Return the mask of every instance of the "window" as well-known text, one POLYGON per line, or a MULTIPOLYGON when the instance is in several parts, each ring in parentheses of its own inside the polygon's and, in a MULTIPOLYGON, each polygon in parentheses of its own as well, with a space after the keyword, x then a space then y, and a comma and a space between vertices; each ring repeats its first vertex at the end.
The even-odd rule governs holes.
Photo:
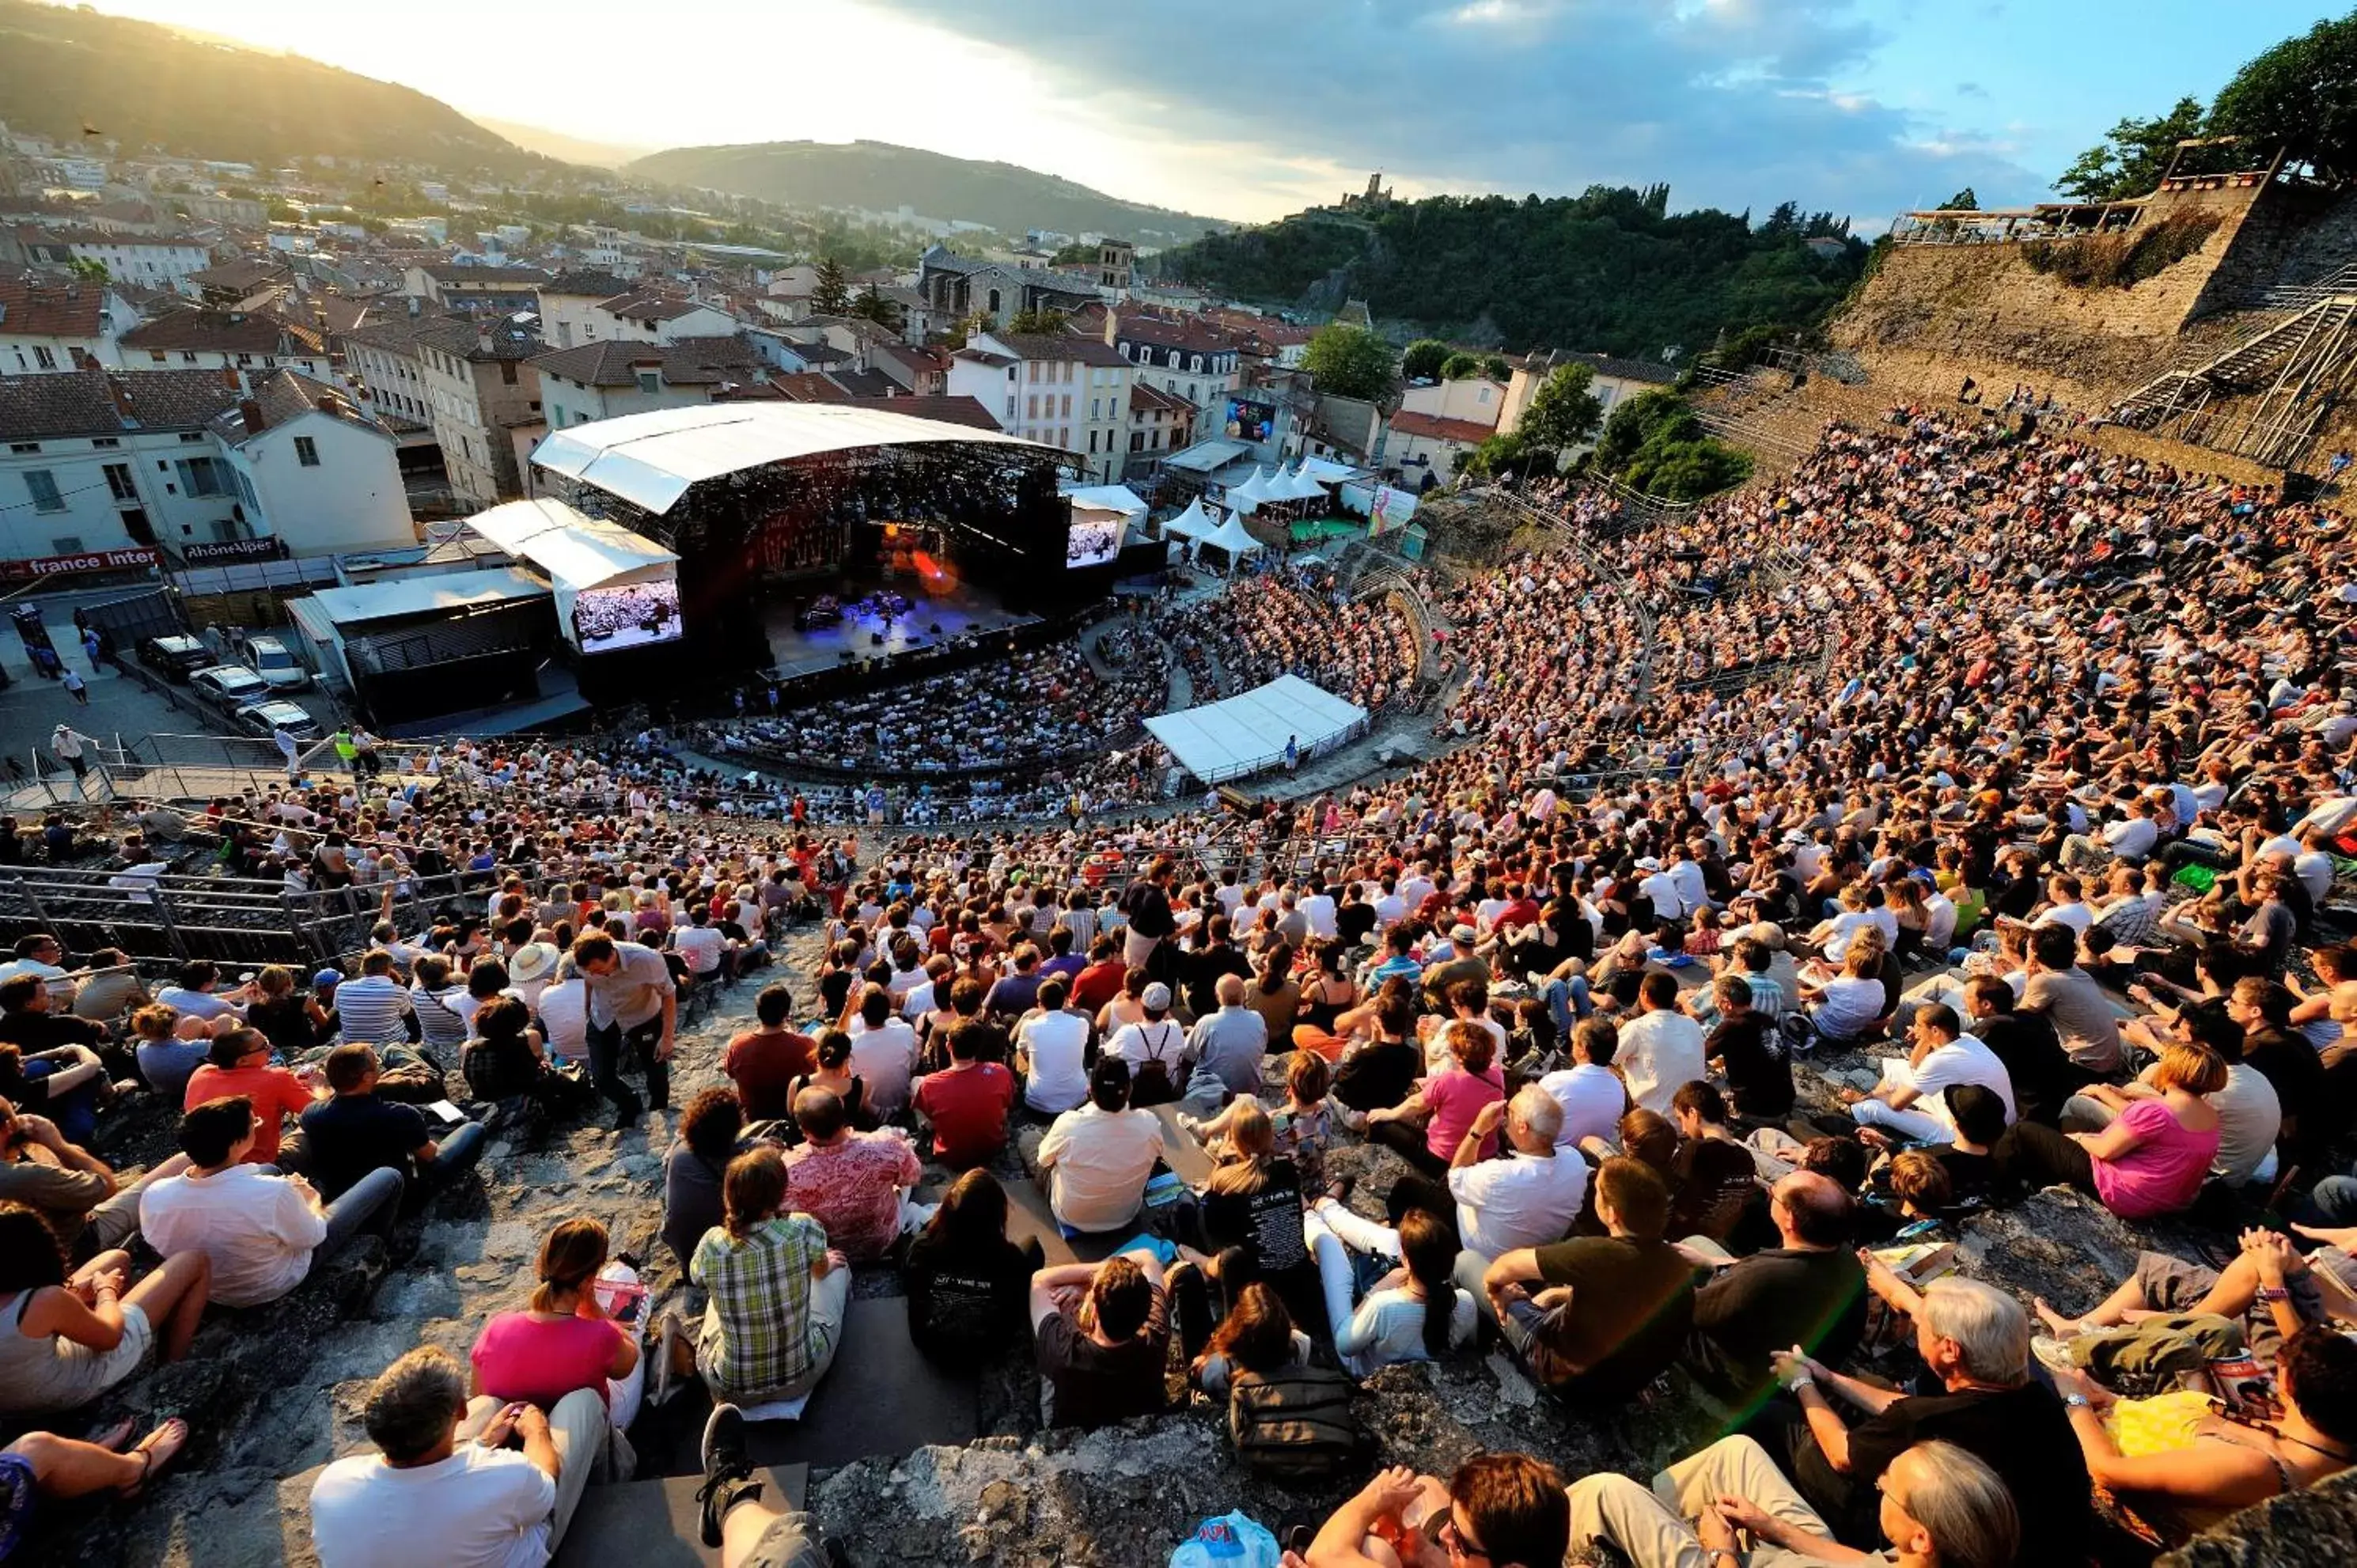
POLYGON ((1199 354, 1190 356, 1189 368, 1191 372, 1200 372, 1202 369, 1202 357, 1199 354))
POLYGON ((19 455, 37 454, 41 450, 39 442, 16 442, 10 445, 10 453, 19 455))
POLYGON ((1143 451, 1145 437, 1143 433, 1133 433, 1130 439, 1130 450, 1134 453, 1143 451))
POLYGON ((637 376, 638 388, 641 392, 651 394, 659 393, 662 389, 662 380, 660 372, 655 371, 640 371, 637 376))
POLYGON ((519 378, 516 361, 502 360, 500 363, 502 383, 508 385, 516 385, 519 378))
POLYGON ((120 439, 115 437, 96 437, 91 440, 92 449, 112 449, 120 447, 120 439))
POLYGON ((236 362, 239 367, 242 368, 251 366, 253 359, 250 353, 239 353, 236 357, 236 362))
POLYGON ((121 503, 138 499, 131 466, 126 463, 111 463, 104 465, 103 470, 113 499, 121 503))
POLYGON ((1056 445, 1070 450, 1071 444, 1070 438, 1069 427, 1062 427, 1059 430, 1056 445))
POLYGON ((36 345, 34 350, 36 363, 38 368, 44 370, 55 370, 56 360, 53 350, 47 347, 36 345))
POLYGON ((181 444, 203 444, 207 438, 203 432, 181 432, 178 438, 181 444))
POLYGON ((226 493, 212 458, 208 456, 190 459, 179 460, 176 464, 185 493, 191 497, 210 497, 226 493))
POLYGON ((53 512, 66 510, 64 501, 50 470, 26 470, 24 478, 36 511, 53 512))
POLYGON ((53 536, 52 544, 54 553, 60 554, 74 554, 81 553, 85 548, 82 536, 53 536))
POLYGON ((1072 409, 1072 396, 1069 393, 1064 393, 1061 398, 1061 416, 1068 419, 1071 416, 1072 409))
POLYGON ((319 466, 319 459, 313 437, 297 435, 293 441, 298 465, 307 467, 316 467, 319 466))
POLYGON ((262 513, 258 498, 246 474, 242 470, 233 468, 231 471, 236 480, 239 493, 242 499, 245 507, 258 516, 262 513))
POLYGON ((1091 403, 1091 410, 1090 416, 1092 421, 1102 419, 1103 415, 1103 398, 1092 398, 1091 403))
POLYGON ((1039 394, 1035 393, 1028 394, 1027 399, 1026 414, 1027 420, 1036 420, 1039 414, 1039 394))

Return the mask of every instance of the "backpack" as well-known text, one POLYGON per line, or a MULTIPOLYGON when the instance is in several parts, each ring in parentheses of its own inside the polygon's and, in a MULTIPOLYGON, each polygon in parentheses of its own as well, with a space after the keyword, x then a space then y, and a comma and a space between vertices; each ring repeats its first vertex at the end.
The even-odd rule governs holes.
POLYGON ((1318 1484, 1351 1475, 1367 1466, 1375 1453, 1373 1440, 1351 1413, 1351 1380, 1339 1370, 1323 1367, 1292 1366, 1271 1375, 1239 1369, 1231 1377, 1229 1431, 1238 1456, 1255 1475, 1282 1483, 1318 1484))
MULTIPOLYGON (((1149 1045, 1147 1059, 1138 1066, 1133 1079, 1131 1101, 1132 1107, 1149 1107, 1170 1102, 1181 1098, 1172 1079, 1171 1066, 1149 1045)), ((1158 1026, 1165 1031, 1177 1031, 1178 1026, 1167 1019, 1158 1026)), ((1145 1036, 1145 1026, 1140 1026, 1141 1040, 1145 1036)))

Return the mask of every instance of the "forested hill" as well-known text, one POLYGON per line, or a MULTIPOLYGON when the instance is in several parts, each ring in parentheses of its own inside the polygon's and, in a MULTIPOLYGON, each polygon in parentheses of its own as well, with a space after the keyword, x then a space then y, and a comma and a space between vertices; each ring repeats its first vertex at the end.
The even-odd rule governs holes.
POLYGON ((1488 340, 1514 352, 1546 346, 1653 358, 1674 344, 1690 357, 1709 348, 1722 329, 1813 327, 1832 310, 1859 275, 1868 249, 1846 234, 1846 220, 1801 213, 1789 202, 1755 229, 1742 217, 1709 209, 1667 214, 1665 188, 1597 188, 1577 198, 1440 197, 1385 204, 1371 212, 1313 211, 1183 246, 1157 258, 1158 274, 1257 303, 1329 311, 1350 297, 1365 300, 1377 319, 1460 340, 1488 340), (1813 237, 1842 240, 1840 252, 1822 256, 1806 242, 1813 237))
POLYGON ((1004 163, 963 159, 920 149, 864 140, 840 145, 803 141, 673 148, 634 161, 625 170, 630 176, 682 186, 705 188, 798 207, 857 208, 888 213, 904 205, 921 217, 983 223, 1009 235, 1038 228, 1070 233, 1107 233, 1154 245, 1204 234, 1222 221, 1118 199, 1065 178, 1004 163))
POLYGON ((24 0, 0 0, 0 117, 13 131, 40 134, 70 148, 83 145, 86 126, 99 133, 89 145, 128 152, 147 148, 271 167, 292 156, 321 154, 393 164, 421 163, 455 175, 479 168, 508 174, 545 163, 424 93, 303 59, 199 40, 156 25, 24 0))

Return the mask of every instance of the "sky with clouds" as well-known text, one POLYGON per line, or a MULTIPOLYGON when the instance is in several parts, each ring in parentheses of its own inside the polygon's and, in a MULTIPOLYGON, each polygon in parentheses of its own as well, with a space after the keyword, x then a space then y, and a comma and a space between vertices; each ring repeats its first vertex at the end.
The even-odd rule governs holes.
POLYGON ((253 40, 421 89, 468 111, 636 147, 802 138, 887 140, 1049 170, 1126 197, 1222 217, 1264 220, 1358 187, 1378 167, 1403 196, 1448 191, 1573 193, 1590 184, 1670 183, 1673 206, 1763 209, 1788 197, 1878 230, 1893 212, 1974 186, 1985 205, 2043 199, 2054 176, 2122 115, 2158 113, 2183 93, 2207 98, 2249 57, 2328 15, 2315 0, 1291 0, 1236 8, 1152 6, 1130 0, 674 0, 656 10, 615 0, 406 0, 397 13, 294 0, 102 0, 99 8, 253 40))

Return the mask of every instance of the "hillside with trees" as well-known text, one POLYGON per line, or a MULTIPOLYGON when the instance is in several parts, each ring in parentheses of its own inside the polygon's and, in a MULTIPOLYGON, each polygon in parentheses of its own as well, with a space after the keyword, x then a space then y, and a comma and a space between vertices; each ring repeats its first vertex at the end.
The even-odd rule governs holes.
POLYGON ((1066 233, 1106 233, 1142 242, 1164 243, 1202 235, 1221 220, 1124 200, 1068 179, 1009 164, 960 158, 915 148, 864 140, 843 145, 805 141, 673 148, 631 162, 623 171, 631 177, 727 192, 802 208, 862 209, 888 214, 904 205, 921 217, 981 223, 1003 233, 1018 234, 1034 228, 1066 233))
POLYGON ((1550 347, 1654 358, 1674 346, 1691 360, 1724 333, 1761 327, 1806 333, 1824 320, 1860 274, 1867 247, 1848 235, 1847 220, 1783 203, 1763 221, 1712 209, 1669 213, 1666 186, 1644 189, 1597 187, 1572 198, 1436 197, 1347 214, 1319 209, 1180 247, 1156 259, 1157 274, 1263 304, 1330 311, 1347 298, 1364 299, 1376 318, 1453 340, 1518 351, 1550 347))
POLYGON ((495 134, 426 94, 303 59, 192 38, 161 26, 24 0, 0 0, 0 117, 16 132, 39 134, 63 145, 145 149, 273 166, 297 156, 325 155, 386 164, 424 164, 454 175, 479 169, 504 174, 554 166, 495 134))

